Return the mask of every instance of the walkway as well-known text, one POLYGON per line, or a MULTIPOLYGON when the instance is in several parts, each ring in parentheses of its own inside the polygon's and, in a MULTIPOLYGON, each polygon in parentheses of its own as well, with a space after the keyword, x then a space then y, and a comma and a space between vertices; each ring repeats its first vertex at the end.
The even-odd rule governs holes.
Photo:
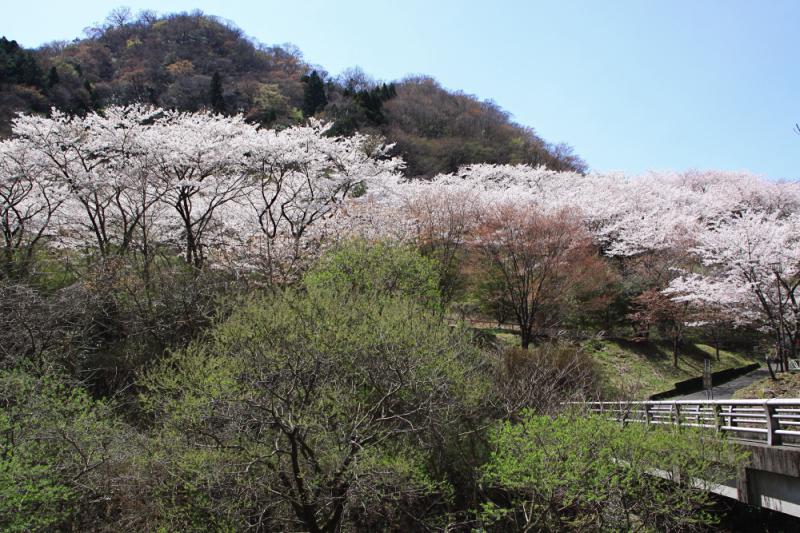
MULTIPOLYGON (((763 367, 725 383, 718 385, 713 388, 713 399, 718 400, 731 399, 735 392, 755 382, 769 377, 769 373, 767 369, 763 367)), ((669 400, 703 400, 707 399, 707 394, 705 390, 700 392, 667 398, 669 400)))

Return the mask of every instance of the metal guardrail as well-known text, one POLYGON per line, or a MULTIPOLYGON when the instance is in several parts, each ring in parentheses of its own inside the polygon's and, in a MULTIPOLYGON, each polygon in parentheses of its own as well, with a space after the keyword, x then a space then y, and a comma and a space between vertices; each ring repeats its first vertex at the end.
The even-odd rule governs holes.
POLYGON ((789 444, 800 444, 800 399, 788 399, 694 400, 620 402, 588 402, 584 404, 593 413, 606 415, 623 423, 630 422, 644 423, 650 425, 669 425, 681 427, 693 427, 713 429, 718 432, 727 434, 733 438, 760 442, 770 446, 789 444))

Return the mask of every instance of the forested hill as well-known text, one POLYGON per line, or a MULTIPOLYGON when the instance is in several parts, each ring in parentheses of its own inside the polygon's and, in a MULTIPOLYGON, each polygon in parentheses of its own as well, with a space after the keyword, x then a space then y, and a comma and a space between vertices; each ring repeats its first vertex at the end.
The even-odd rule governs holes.
POLYGON ((377 83, 357 69, 335 78, 303 61, 299 51, 289 46, 267 46, 255 43, 229 22, 197 12, 159 16, 145 11, 134 18, 125 9, 112 12, 105 24, 88 30, 84 39, 66 43, 52 43, 35 50, 21 49, 9 34, 0 40, 0 137, 10 134, 10 119, 19 111, 46 113, 52 107, 79 114, 114 104, 140 102, 187 111, 210 109, 227 114, 242 113, 251 121, 272 127, 283 127, 311 116, 335 122, 335 133, 345 134, 355 131, 379 133, 397 144, 397 151, 408 163, 407 176, 426 176, 456 170, 460 165, 479 162, 543 164, 554 170, 586 170, 586 164, 566 145, 550 145, 531 129, 512 122, 508 113, 491 102, 481 101, 473 96, 444 89, 433 78, 417 76, 390 83, 377 83))

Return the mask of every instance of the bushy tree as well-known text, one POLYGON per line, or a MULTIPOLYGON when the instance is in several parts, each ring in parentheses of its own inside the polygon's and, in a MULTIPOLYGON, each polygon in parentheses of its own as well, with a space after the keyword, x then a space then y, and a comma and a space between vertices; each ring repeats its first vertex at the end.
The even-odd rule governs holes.
POLYGON ((544 415, 564 411, 564 405, 570 402, 579 402, 596 399, 601 385, 600 374, 593 359, 579 347, 562 341, 544 343, 525 349, 513 347, 493 353, 490 375, 492 379, 491 393, 486 400, 493 410, 494 418, 518 421, 526 411, 544 415))
MULTIPOLYGON (((432 479, 425 469, 435 435, 458 421, 458 414, 482 395, 482 381, 474 372, 481 360, 465 332, 442 323, 439 317, 405 297, 376 294, 340 294, 314 289, 307 294, 288 292, 252 301, 214 329, 204 341, 193 344, 151 370, 142 382, 144 407, 157 422, 164 447, 158 456, 174 496, 162 496, 163 501, 176 501, 178 494, 190 509, 172 509, 170 513, 211 512, 218 520, 225 516, 237 527, 272 529, 302 528, 311 531, 337 531, 346 521, 368 529, 432 519, 424 510, 436 508, 446 500, 448 491, 442 480, 432 479)), ((173 526, 185 527, 186 522, 173 522, 173 526)))
POLYGON ((599 282, 603 269, 601 260, 579 220, 564 210, 551 213, 542 213, 530 208, 508 205, 498 205, 494 211, 486 213, 478 229, 475 247, 486 262, 488 275, 496 275, 499 279, 500 292, 495 297, 506 303, 513 313, 519 328, 522 348, 527 348, 538 331, 558 325, 563 316, 564 308, 582 292, 591 292, 599 282))
POLYGON ((438 276, 435 262, 422 256, 418 251, 410 247, 385 242, 371 243, 361 240, 346 242, 322 256, 305 277, 304 282, 310 291, 330 291, 334 294, 383 297, 388 296, 401 296, 411 299, 428 308, 438 309, 440 305, 440 298, 438 276))
POLYGON ((105 517, 106 506, 114 497, 111 480, 119 462, 126 459, 126 442, 130 435, 129 429, 116 418, 111 403, 93 400, 81 386, 48 369, 31 372, 21 368, 0 371, 0 527, 5 531, 36 531, 82 529, 105 517))

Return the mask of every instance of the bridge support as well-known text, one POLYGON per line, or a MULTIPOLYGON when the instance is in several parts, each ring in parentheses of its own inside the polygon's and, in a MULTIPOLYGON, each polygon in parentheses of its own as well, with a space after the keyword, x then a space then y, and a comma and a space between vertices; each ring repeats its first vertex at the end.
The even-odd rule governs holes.
POLYGON ((740 474, 738 490, 739 500, 751 505, 763 507, 794 516, 800 517, 800 449, 758 445, 750 445, 745 447, 752 453, 749 462, 740 474))

